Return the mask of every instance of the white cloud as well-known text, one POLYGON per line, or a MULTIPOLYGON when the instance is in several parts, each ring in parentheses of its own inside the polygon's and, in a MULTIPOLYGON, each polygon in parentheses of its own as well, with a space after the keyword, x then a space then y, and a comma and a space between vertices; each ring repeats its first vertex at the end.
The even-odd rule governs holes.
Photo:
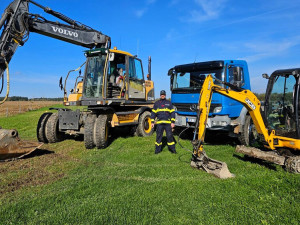
POLYGON ((178 36, 179 34, 176 29, 172 28, 173 29, 170 29, 167 33, 165 37, 165 40, 168 41, 173 40, 173 38, 178 36))
POLYGON ((172 6, 177 4, 181 1, 179 0, 171 0, 169 4, 169 6, 172 6))
POLYGON ((148 5, 153 4, 157 1, 155 0, 147 0, 146 3, 148 5))
POLYGON ((252 62, 260 60, 264 58, 266 58, 276 56, 283 54, 287 52, 293 47, 300 44, 300 36, 297 36, 290 39, 283 40, 275 42, 261 42, 245 43, 244 46, 249 52, 254 52, 254 54, 243 57, 241 58, 243 59, 249 61, 247 62, 252 62))
POLYGON ((227 4, 225 4, 227 0, 194 0, 200 9, 195 9, 190 12, 189 17, 184 18, 185 21, 190 22, 201 22, 214 19, 217 19, 226 5, 227 4))
POLYGON ((136 16, 136 17, 141 18, 148 10, 150 6, 150 5, 154 4, 157 0, 146 0, 145 5, 145 7, 137 10, 134 12, 136 16))
POLYGON ((136 10, 135 13, 136 17, 140 18, 144 15, 147 10, 145 7, 144 9, 136 10))

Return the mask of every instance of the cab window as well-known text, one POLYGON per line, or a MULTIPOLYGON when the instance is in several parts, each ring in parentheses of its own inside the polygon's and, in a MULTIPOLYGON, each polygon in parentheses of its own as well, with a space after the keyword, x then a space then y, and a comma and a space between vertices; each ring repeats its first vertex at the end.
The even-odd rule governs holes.
POLYGON ((129 77, 130 79, 143 80, 143 73, 141 61, 137 59, 131 58, 129 58, 129 77))
POLYGON ((143 73, 142 68, 141 61, 140 61, 136 59, 134 60, 135 62, 136 75, 136 79, 143 80, 143 73))

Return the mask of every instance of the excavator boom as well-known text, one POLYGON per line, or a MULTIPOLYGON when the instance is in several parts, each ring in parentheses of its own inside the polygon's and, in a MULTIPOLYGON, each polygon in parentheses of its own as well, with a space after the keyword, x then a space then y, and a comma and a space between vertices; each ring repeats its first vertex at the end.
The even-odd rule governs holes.
MULTIPOLYGON (((7 86, 6 94, 4 100, 0 102, 1 105, 8 98, 9 92, 9 73, 8 66, 18 47, 24 45, 28 39, 30 32, 33 32, 77 45, 92 49, 93 48, 110 48, 111 40, 109 36, 105 35, 100 32, 89 27, 47 7, 45 7, 31 0, 13 0, 5 10, 0 19, 0 79, 2 79, 2 87, 0 87, 0 94, 2 93, 4 84, 4 72, 6 69, 7 78, 6 82, 7 86), (45 12, 63 21, 64 23, 54 21, 50 21, 40 15, 29 13, 29 6, 30 3, 40 8, 45 12)), ((38 142, 20 141, 17 130, 8 130, 0 128, 0 160, 8 160, 21 157, 30 153, 43 144, 38 142)), ((39 121, 39 123, 43 123, 43 121, 39 121)))

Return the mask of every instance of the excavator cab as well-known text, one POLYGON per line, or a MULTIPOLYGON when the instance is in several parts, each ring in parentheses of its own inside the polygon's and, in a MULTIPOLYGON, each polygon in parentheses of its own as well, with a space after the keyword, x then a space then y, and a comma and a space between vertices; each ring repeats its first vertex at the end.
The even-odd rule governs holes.
POLYGON ((86 63, 86 67, 84 77, 82 99, 81 103, 88 106, 93 105, 99 105, 127 103, 133 103, 136 101, 154 101, 154 86, 149 75, 148 81, 144 79, 144 74, 141 60, 127 52, 118 50, 116 47, 113 49, 109 49, 103 48, 86 51, 87 60, 86 63))
POLYGON ((272 73, 272 74, 269 78, 268 87, 267 87, 265 103, 265 116, 267 120, 267 125, 269 130, 274 130, 276 135, 284 137, 299 139, 300 137, 299 114, 299 73, 299 69, 290 69, 286 70, 278 70, 272 73))

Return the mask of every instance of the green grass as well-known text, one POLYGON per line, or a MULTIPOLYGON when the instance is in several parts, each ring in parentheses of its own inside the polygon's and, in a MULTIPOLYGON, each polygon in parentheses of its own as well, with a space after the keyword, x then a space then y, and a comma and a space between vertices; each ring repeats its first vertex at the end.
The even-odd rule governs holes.
MULTIPOLYGON (((95 149, 86 150, 82 141, 68 140, 58 143, 45 145, 41 148, 56 152, 52 154, 42 155, 14 162, 0 163, 0 224, 7 224, 120 224, 299 224, 300 216, 300 197, 299 193, 300 183, 299 175, 286 173, 281 167, 270 164, 244 160, 243 156, 234 154, 234 147, 229 145, 205 146, 207 154, 212 158, 227 162, 230 171, 236 175, 234 179, 220 180, 205 172, 193 169, 189 165, 191 155, 177 146, 178 155, 169 153, 166 146, 161 154, 155 156, 154 151, 155 135, 149 138, 133 137, 126 137, 122 136, 113 141, 107 149, 99 150, 95 149)), ((34 139, 36 126, 39 117, 46 108, 7 118, 0 118, 0 124, 5 128, 17 128, 23 139, 34 139)), ((182 140, 183 145, 190 148, 190 141, 182 140)))

